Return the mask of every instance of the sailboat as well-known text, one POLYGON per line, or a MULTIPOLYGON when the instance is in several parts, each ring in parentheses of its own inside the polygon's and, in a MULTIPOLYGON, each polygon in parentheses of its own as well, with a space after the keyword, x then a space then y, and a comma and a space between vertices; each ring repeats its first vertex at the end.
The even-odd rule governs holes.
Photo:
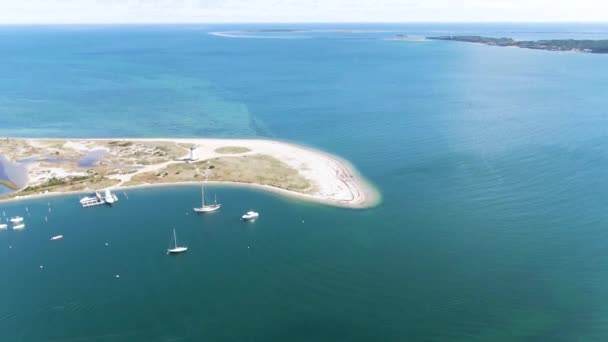
POLYGON ((221 204, 218 204, 216 199, 214 203, 215 204, 211 204, 205 205, 204 185, 201 185, 202 199, 202 203, 201 207, 197 208, 194 208, 194 211, 200 213, 212 212, 218 210, 221 206, 221 204))
POLYGON ((175 229, 173 229, 175 245, 174 246, 176 247, 167 250, 167 254, 176 254, 184 252, 188 250, 188 247, 178 247, 177 244, 176 232, 175 229))
POLYGON ((18 224, 22 222, 23 222, 23 217, 17 216, 14 217, 9 220, 14 224, 18 224))

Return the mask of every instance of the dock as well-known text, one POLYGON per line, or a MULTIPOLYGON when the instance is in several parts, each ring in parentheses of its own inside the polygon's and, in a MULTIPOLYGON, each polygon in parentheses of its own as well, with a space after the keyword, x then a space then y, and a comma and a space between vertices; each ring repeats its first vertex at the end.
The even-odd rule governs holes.
POLYGON ((84 209, 85 208, 106 204, 111 205, 118 201, 118 197, 114 194, 107 190, 106 189, 105 196, 102 196, 99 192, 95 191, 95 196, 82 198, 80 201, 80 203, 84 209))

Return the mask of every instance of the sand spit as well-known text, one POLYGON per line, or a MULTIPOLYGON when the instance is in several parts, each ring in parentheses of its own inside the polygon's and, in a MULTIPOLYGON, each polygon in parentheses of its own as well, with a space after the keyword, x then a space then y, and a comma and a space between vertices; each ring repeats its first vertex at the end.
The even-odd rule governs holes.
POLYGON ((318 150, 278 141, 251 139, 179 139, 163 138, 141 139, 23 139, 0 139, 0 154, 12 162, 19 161, 27 167, 27 185, 18 191, 0 198, 0 200, 20 199, 52 195, 84 192, 108 188, 112 189, 208 182, 223 184, 247 185, 302 199, 338 206, 354 208, 364 208, 376 205, 381 200, 378 192, 356 170, 351 164, 340 158, 318 150))

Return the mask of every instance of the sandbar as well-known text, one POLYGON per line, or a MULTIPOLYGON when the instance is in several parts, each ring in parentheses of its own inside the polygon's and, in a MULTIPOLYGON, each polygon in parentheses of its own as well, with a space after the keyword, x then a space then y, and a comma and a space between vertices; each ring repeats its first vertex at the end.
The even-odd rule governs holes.
POLYGON ((376 206, 380 201, 379 192, 346 160, 322 151, 290 143, 272 140, 249 139, 156 138, 142 139, 122 138, 110 139, 2 138, 0 142, 0 154, 9 161, 25 167, 27 179, 24 185, 16 191, 0 196, 1 201, 74 193, 80 193, 106 189, 120 189, 166 185, 208 183, 241 185, 250 186, 305 200, 343 207, 356 208, 366 208, 376 206))

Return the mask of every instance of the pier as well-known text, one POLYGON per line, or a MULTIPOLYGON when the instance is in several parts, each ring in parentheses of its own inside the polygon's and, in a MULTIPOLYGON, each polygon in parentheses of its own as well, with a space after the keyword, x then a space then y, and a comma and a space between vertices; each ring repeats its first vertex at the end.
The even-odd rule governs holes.
POLYGON ((87 197, 80 199, 80 203, 84 209, 85 208, 106 204, 111 205, 118 201, 118 197, 114 194, 107 189, 103 197, 97 190, 94 197, 87 197))

